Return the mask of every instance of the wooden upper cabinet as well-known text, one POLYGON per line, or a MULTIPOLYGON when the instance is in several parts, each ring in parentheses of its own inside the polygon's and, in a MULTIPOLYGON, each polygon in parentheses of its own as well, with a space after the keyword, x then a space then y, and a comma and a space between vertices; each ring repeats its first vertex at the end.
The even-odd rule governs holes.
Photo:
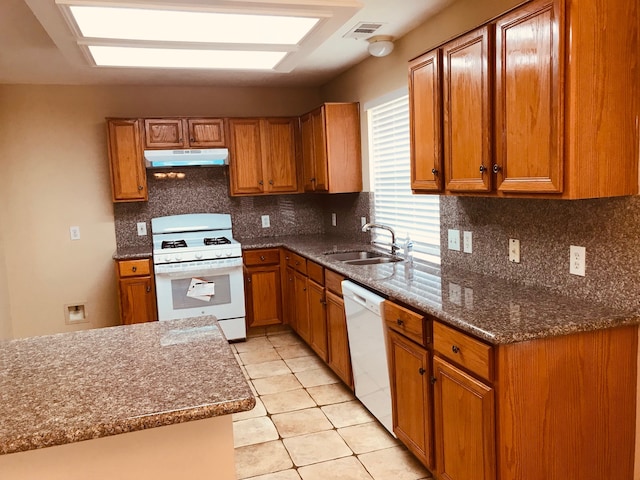
POLYGON ((186 143, 184 135, 182 119, 176 118, 165 118, 161 119, 144 119, 145 144, 145 148, 152 149, 161 149, 184 148, 186 143))
POLYGON ((144 129, 145 149, 172 149, 195 148, 209 148, 224 147, 226 143, 224 128, 224 120, 217 118, 162 118, 158 119, 144 119, 144 129))
POLYGON ((491 190, 492 144, 492 90, 491 59, 493 43, 493 26, 486 26, 458 38, 442 47, 443 74, 444 128, 445 190, 452 192, 487 192, 491 190))
POLYGON ((231 195, 253 195, 277 193, 294 193, 298 191, 297 146, 297 135, 298 123, 296 118, 246 118, 246 119, 229 119, 231 159, 230 163, 231 195))
POLYGON ((205 148, 216 148, 226 146, 224 123, 224 119, 204 118, 188 118, 187 123, 190 147, 205 148))
POLYGON ((410 140, 411 156, 411 187, 413 191, 432 192, 438 192, 442 190, 443 183, 442 154, 442 110, 441 87, 441 51, 436 49, 421 56, 409 63, 410 140))
POLYGON ((143 163, 141 139, 140 135, 141 131, 140 120, 136 119, 107 119, 108 149, 112 189, 112 198, 114 202, 139 201, 147 201, 148 195, 146 173, 143 163))
POLYGON ((494 168, 497 173, 497 187, 500 192, 521 192, 558 193, 563 191, 563 144, 561 107, 564 103, 564 91, 561 87, 560 79, 564 79, 564 63, 561 58, 565 43, 559 27, 564 23, 564 17, 552 0, 535 1, 500 18, 496 24, 497 62, 496 96, 497 102, 496 122, 498 135, 497 154, 494 168))
POLYGON ((362 190, 362 171, 359 103, 326 103, 317 109, 301 117, 302 152, 303 174, 303 187, 305 191, 336 193, 358 192, 362 190))

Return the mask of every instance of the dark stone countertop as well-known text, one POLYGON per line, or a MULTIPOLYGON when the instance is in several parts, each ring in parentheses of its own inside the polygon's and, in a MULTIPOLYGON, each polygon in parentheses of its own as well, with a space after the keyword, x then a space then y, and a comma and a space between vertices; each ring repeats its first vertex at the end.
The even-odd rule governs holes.
POLYGON ((255 406, 255 399, 227 341, 222 334, 215 318, 211 316, 104 328, 0 342, 0 454, 8 454, 218 416, 249 410, 255 406))
POLYGON ((151 244, 146 246, 128 247, 119 247, 113 255, 113 259, 118 261, 123 260, 130 260, 150 258, 152 257, 152 248, 151 244))
POLYGON ((412 268, 401 262, 362 266, 351 266, 324 254, 328 252, 371 249, 369 245, 348 242, 330 237, 314 236, 291 236, 285 237, 239 238, 244 249, 278 247, 283 246, 345 276, 353 281, 379 293, 386 298, 398 301, 450 324, 495 345, 504 344, 626 325, 637 325, 640 321, 640 312, 635 310, 626 311, 568 296, 561 295, 544 288, 521 285, 495 278, 432 264, 415 263, 412 268))

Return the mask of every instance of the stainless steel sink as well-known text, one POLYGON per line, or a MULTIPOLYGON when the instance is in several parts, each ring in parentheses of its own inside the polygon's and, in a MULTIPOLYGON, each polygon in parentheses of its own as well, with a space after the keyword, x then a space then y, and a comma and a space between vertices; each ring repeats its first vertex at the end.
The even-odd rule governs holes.
POLYGON ((401 260, 401 258, 389 255, 381 252, 371 251, 366 251, 333 252, 327 252, 326 255, 332 259, 337 260, 350 265, 367 265, 396 262, 401 260))

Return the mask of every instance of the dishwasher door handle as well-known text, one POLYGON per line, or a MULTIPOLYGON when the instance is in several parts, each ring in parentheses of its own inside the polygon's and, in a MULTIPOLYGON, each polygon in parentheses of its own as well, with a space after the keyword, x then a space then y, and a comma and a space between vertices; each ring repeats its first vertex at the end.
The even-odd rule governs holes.
POLYGON ((367 304, 366 299, 352 292, 351 293, 348 297, 350 299, 364 307, 367 308, 367 304))

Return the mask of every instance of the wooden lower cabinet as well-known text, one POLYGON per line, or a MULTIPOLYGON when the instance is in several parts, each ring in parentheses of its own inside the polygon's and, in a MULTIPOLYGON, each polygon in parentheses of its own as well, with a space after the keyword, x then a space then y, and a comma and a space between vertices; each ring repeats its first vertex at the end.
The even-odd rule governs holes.
POLYGON ((389 365, 393 413, 393 429, 395 434, 426 467, 433 469, 432 420, 432 406, 430 381, 430 355, 427 349, 408 339, 388 328, 387 332, 389 349, 389 365))
POLYGON ((327 329, 328 345, 328 365, 343 382, 353 390, 354 386, 353 381, 349 346, 347 333, 346 318, 343 298, 332 292, 327 289, 326 294, 327 329))
POLYGON ((246 319, 248 327, 258 327, 281 324, 283 322, 282 305, 281 280, 280 249, 265 249, 245 251, 243 255, 244 263, 245 293, 246 319))
POLYGON ((309 343, 311 347, 322 360, 328 362, 327 335, 327 330, 325 290, 325 287, 308 278, 308 299, 309 331, 309 343))
POLYGON ((434 406, 436 473, 439 479, 456 480, 494 480, 496 463, 495 446, 495 421, 494 390, 486 385, 445 361, 435 356, 433 360, 434 370, 434 406))
POLYGON ((154 321, 157 321, 157 310, 153 272, 150 259, 142 259, 138 260, 124 260, 116 262, 121 323, 124 325, 154 321))
POLYGON ((310 344, 311 337, 310 328, 308 303, 308 279, 305 275, 298 271, 294 271, 294 293, 295 317, 296 331, 301 338, 308 344, 310 344))

